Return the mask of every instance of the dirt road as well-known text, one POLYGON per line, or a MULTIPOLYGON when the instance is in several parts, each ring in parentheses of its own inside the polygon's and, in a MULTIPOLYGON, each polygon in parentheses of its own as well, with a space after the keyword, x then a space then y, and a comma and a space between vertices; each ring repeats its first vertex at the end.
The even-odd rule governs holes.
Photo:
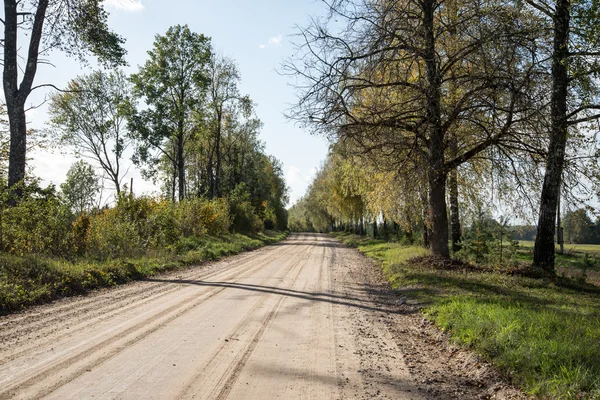
POLYGON ((375 398, 400 399, 518 397, 518 393, 497 382, 497 377, 488 366, 474 366, 478 361, 467 353, 458 356, 442 336, 422 320, 415 308, 399 296, 388 291, 378 283, 375 270, 354 250, 346 248, 326 235, 293 235, 285 242, 208 265, 94 294, 84 298, 72 298, 0 319, 0 399, 25 398, 73 399, 308 399, 375 398), (422 341, 421 335, 433 339, 431 346, 422 341))

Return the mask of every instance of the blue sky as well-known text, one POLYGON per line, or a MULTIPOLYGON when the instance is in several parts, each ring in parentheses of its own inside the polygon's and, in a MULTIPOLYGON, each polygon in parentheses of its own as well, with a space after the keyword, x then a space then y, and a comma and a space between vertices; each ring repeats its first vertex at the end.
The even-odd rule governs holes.
MULTIPOLYGON (((128 73, 135 72, 138 66, 143 64, 156 34, 164 34, 169 27, 176 24, 188 24, 191 30, 210 36, 215 50, 237 61, 242 77, 241 92, 249 95, 258 104, 257 113, 264 124, 261 139, 266 143, 266 152, 282 160, 292 203, 302 196, 316 169, 326 156, 327 144, 324 139, 310 135, 286 120, 283 113, 295 99, 294 89, 289 86, 289 78, 281 76, 276 72, 283 60, 293 54, 292 35, 297 32, 296 25, 305 25, 311 16, 321 15, 326 11, 321 0, 222 0, 218 1, 194 0, 106 0, 105 5, 110 14, 109 23, 112 28, 126 39, 127 59, 130 66, 124 69, 128 73)), ((68 154, 56 151, 37 151, 33 156, 34 173, 48 183, 60 184, 74 159, 68 154)), ((55 67, 41 66, 35 83, 53 83, 60 87, 78 74, 89 72, 91 67, 84 67, 60 54, 52 54, 50 58, 55 67)), ((152 193, 155 189, 150 182, 143 182, 135 168, 131 167, 128 178, 134 176, 134 192, 139 193, 152 193)), ((45 108, 41 107, 28 115, 33 127, 43 127, 46 118, 45 108)), ((38 92, 30 98, 33 104, 44 99, 44 93, 38 92)))

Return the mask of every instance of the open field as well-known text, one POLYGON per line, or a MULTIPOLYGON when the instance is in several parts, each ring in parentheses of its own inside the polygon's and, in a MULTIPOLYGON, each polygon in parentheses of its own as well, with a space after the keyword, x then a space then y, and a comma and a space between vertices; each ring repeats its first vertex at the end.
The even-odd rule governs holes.
POLYGON ((340 238, 381 263, 385 275, 395 289, 408 296, 417 298, 423 305, 425 314, 441 328, 448 331, 456 342, 472 348, 498 367, 504 374, 530 394, 544 398, 571 399, 600 399, 600 287, 560 277, 555 282, 521 276, 472 270, 443 270, 431 268, 426 262, 413 262, 410 258, 428 253, 425 249, 363 238, 346 234, 337 234, 340 238))
MULTIPOLYGON (((590 244, 564 244, 564 254, 560 254, 556 253, 556 269, 558 274, 567 277, 577 279, 584 279, 588 282, 600 286, 600 245, 590 244)), ((531 263, 533 259, 533 253, 534 241, 519 241, 519 249, 517 253, 517 259, 523 262, 531 263)))
MULTIPOLYGON (((600 255, 600 245, 596 244, 585 244, 565 243, 564 248, 566 253, 585 253, 596 254, 600 255)), ((519 240, 519 245, 520 245, 526 248, 533 248, 535 243, 534 241, 519 240)), ((556 245, 556 249, 558 250, 560 246, 556 245)))

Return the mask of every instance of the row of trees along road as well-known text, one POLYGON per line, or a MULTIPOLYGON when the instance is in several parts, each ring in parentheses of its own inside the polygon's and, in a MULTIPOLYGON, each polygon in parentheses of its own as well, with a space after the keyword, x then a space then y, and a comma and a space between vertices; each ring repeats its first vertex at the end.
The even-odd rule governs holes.
POLYGON ((598 85, 600 38, 597 21, 600 3, 586 0, 572 4, 567 0, 557 2, 496 0, 382 0, 374 1, 332 0, 328 18, 317 19, 300 31, 297 54, 284 64, 284 71, 295 77, 299 94, 297 105, 289 111, 289 117, 333 141, 332 153, 303 201, 320 203, 321 214, 309 210, 313 219, 328 218, 328 223, 384 218, 409 227, 421 219, 433 256, 450 258, 449 238, 456 251, 460 246, 460 212, 476 201, 489 202, 490 194, 514 206, 513 213, 520 214, 526 207, 535 208, 539 216, 534 265, 550 273, 554 271, 554 237, 557 205, 562 181, 563 191, 580 194, 596 183, 595 122, 599 116, 598 85))
MULTIPOLYGON (((264 148, 258 137, 262 124, 255 114, 254 105, 250 98, 239 93, 240 74, 234 61, 214 53, 208 37, 191 31, 187 26, 173 26, 163 35, 157 35, 147 60, 136 73, 128 77, 117 66, 124 64, 123 40, 109 30, 106 23, 107 15, 99 1, 57 1, 48 0, 31 2, 5 2, 4 80, 10 140, 7 184, 11 190, 10 202, 14 205, 23 194, 21 189, 26 182, 27 136, 24 105, 28 95, 35 89, 54 85, 48 84, 33 86, 36 69, 48 51, 59 49, 78 57, 83 63, 87 54, 94 53, 105 66, 112 66, 111 71, 99 70, 77 77, 51 96, 49 104, 50 126, 54 142, 93 162, 113 187, 118 197, 123 188, 123 179, 131 165, 126 155, 133 153, 132 161, 140 168, 146 177, 160 183, 164 196, 173 200, 200 197, 211 199, 228 196, 232 208, 252 206, 254 210, 240 210, 240 214, 248 215, 256 212, 261 220, 270 222, 268 228, 285 228, 287 193, 280 161, 264 153, 264 148), (18 59, 17 30, 29 30, 30 39, 22 83, 17 85, 18 59)), ((76 164, 73 168, 63 189, 75 196, 74 177, 83 176, 91 182, 95 179, 86 165, 76 164)), ((97 204, 89 198, 97 195, 97 184, 90 184, 86 197, 68 200, 78 212, 97 204)))

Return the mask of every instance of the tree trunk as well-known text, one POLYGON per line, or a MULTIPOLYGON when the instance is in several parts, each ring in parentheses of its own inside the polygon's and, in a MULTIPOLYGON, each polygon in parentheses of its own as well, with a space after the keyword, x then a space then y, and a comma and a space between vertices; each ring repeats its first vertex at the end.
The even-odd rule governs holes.
POLYGON ((432 226, 429 239, 431 248, 432 255, 448 259, 450 258, 448 242, 448 221, 446 208, 445 189, 446 178, 445 174, 435 171, 430 171, 430 197, 429 195, 431 220, 432 226))
POLYGON ((451 171, 449 175, 449 187, 451 219, 451 233, 452 251, 455 252, 459 251, 461 248, 460 241, 461 243, 461 229, 459 211, 458 194, 457 169, 451 171))
POLYGON ((185 197, 185 173, 184 150, 184 146, 182 134, 179 139, 177 144, 178 148, 177 149, 177 171, 178 179, 179 199, 181 202, 185 197))
POLYGON ((568 81, 568 34, 570 19, 570 0, 557 0, 555 9, 554 22, 554 43, 552 67, 551 124, 550 140, 544 180, 542 189, 540 211, 537 233, 534 250, 534 258, 533 265, 550 274, 554 274, 555 250, 554 241, 557 206, 564 161, 568 128, 566 115, 567 111, 568 81))
MULTIPOLYGON (((26 128, 24 108, 24 103, 20 98, 18 87, 17 35, 18 16, 17 15, 17 2, 13 0, 6 0, 4 3, 4 41, 3 39, 4 54, 3 85, 9 123, 10 137, 9 163, 8 174, 8 184, 10 188, 22 181, 25 175, 26 147, 26 128)), ((15 199, 11 199, 11 204, 14 204, 15 199)), ((20 197, 20 190, 17 197, 20 197)))
MULTIPOLYGON (((18 2, 14 0, 5 0, 4 4, 3 73, 3 85, 9 122, 10 138, 10 146, 8 178, 8 185, 11 187, 23 181, 25 177, 26 159, 26 141, 27 131, 24 105, 31 91, 37 69, 39 53, 39 47, 43 32, 43 27, 49 0, 39 0, 31 28, 27 57, 20 86, 18 84, 19 67, 18 62, 18 2)), ((18 189, 15 194, 20 197, 22 192, 18 189)))
POLYGON ((436 57, 434 23, 434 15, 437 4, 436 0, 424 0, 421 4, 423 12, 423 25, 425 36, 425 45, 423 51, 427 74, 427 91, 426 100, 429 137, 428 162, 429 198, 429 209, 431 221, 431 235, 430 239, 432 255, 448 259, 450 255, 448 244, 448 221, 445 195, 446 175, 444 161, 444 133, 441 122, 441 77, 436 57))
POLYGON ((171 186, 171 199, 174 203, 176 198, 177 176, 177 167, 176 163, 173 163, 173 170, 171 186))
POLYGON ((113 174, 111 178, 115 187, 117 197, 119 197, 119 196, 121 192, 120 184, 118 176, 118 174, 113 174))
MULTIPOLYGON (((7 98, 7 110, 10 123, 10 148, 9 159, 8 182, 9 188, 23 181, 25 177, 26 157, 26 120, 24 106, 17 100, 9 102, 7 98)), ((21 190, 17 188, 18 197, 20 197, 21 190)))
POLYGON ((430 236, 431 236, 429 227, 426 224, 424 220, 423 227, 423 244, 425 248, 430 248, 431 243, 430 242, 430 236))
POLYGON ((374 239, 377 238, 378 233, 378 229, 376 217, 373 221, 373 237, 374 239))
MULTIPOLYGON (((221 164, 222 160, 221 159, 221 151, 220 147, 221 143, 221 122, 219 122, 218 127, 215 147, 216 155, 216 164, 215 179, 214 183, 215 187, 214 193, 216 198, 220 196, 220 190, 221 164)), ((223 118, 219 115, 219 121, 223 118)))
POLYGON ((422 218, 423 240, 423 244, 425 248, 430 248, 430 222, 429 203, 428 194, 424 194, 422 190, 420 193, 422 206, 422 218))
POLYGON ((557 217, 556 230, 557 228, 556 235, 557 243, 559 246, 559 254, 564 254, 564 242, 563 231, 561 221, 561 208, 560 203, 561 199, 560 190, 559 188, 559 192, 557 208, 557 217))

